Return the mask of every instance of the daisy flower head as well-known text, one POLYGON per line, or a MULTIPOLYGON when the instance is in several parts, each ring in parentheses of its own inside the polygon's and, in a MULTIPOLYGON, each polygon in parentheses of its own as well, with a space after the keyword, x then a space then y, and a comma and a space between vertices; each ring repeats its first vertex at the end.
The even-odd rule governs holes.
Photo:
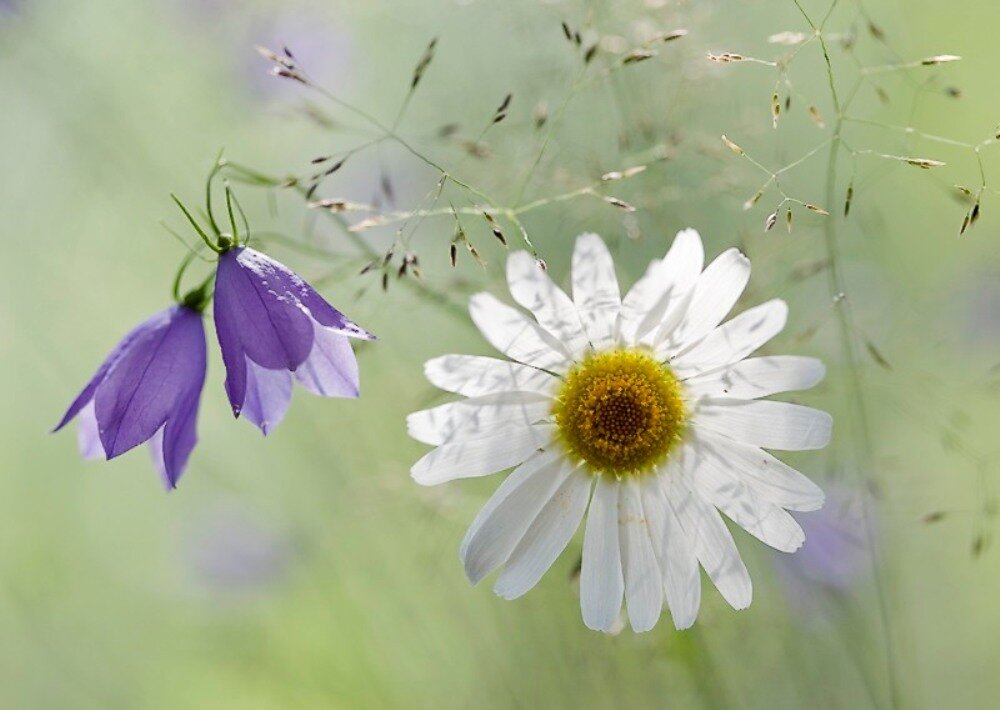
POLYGON ((509 359, 449 354, 426 362, 425 373, 433 385, 465 398, 408 416, 410 436, 435 447, 410 469, 417 483, 432 485, 514 468, 474 520, 459 549, 466 574, 474 584, 501 566, 494 591, 506 600, 522 596, 536 584, 570 542, 585 517, 580 596, 584 624, 605 631, 614 628, 624 602, 633 631, 651 630, 666 604, 678 629, 694 624, 701 600, 700 564, 725 599, 737 610, 748 607, 753 596, 750 577, 720 512, 766 544, 787 553, 798 549, 805 536, 789 512, 821 508, 824 496, 815 484, 765 451, 819 449, 830 440, 831 416, 813 408, 762 399, 775 393, 806 389, 823 379, 824 367, 817 359, 788 356, 747 357, 784 329, 787 313, 785 302, 776 299, 749 309, 723 323, 750 279, 750 261, 736 249, 727 250, 704 268, 704 249, 697 231, 680 231, 664 258, 653 261, 642 278, 622 298, 610 252, 597 234, 579 236, 572 259, 572 298, 559 288, 527 252, 513 253, 506 263, 511 297, 533 317, 482 292, 472 298, 469 312, 486 339, 509 359))

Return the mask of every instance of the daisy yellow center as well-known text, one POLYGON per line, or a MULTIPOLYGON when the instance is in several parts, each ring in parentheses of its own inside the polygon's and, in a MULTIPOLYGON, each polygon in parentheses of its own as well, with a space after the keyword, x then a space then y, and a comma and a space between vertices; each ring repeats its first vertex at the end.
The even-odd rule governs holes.
POLYGON ((642 350, 616 350, 589 356, 568 372, 560 389, 553 411, 561 442, 571 457, 587 464, 592 472, 618 477, 648 473, 663 462, 680 439, 684 430, 686 414, 680 386, 670 369, 642 350))

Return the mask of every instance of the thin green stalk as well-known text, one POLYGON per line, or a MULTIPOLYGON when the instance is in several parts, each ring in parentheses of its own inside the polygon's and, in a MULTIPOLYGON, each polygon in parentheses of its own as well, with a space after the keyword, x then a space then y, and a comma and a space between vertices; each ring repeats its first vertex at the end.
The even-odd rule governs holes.
MULTIPOLYGON (((827 271, 830 291, 835 303, 836 318, 843 356, 849 373, 848 396, 853 408, 852 433, 859 456, 858 475, 865 479, 869 476, 866 468, 873 460, 874 448, 872 442, 867 400, 860 372, 859 358, 853 336, 851 304, 846 295, 838 238, 836 218, 832 215, 825 221, 824 242, 830 267, 827 271)), ((865 528, 865 537, 871 552, 870 556, 884 644, 886 675, 890 707, 899 708, 900 700, 896 677, 892 635, 887 596, 877 558, 873 534, 872 505, 866 490, 862 493, 862 521, 865 528)), ((805 20, 816 33, 822 50, 830 93, 836 116, 829 152, 826 179, 826 198, 828 206, 833 204, 837 196, 837 163, 841 147, 844 117, 836 86, 832 64, 822 25, 817 26, 804 9, 799 0, 792 0, 805 20)), ((824 25, 838 4, 838 0, 833 0, 823 20, 824 25)))

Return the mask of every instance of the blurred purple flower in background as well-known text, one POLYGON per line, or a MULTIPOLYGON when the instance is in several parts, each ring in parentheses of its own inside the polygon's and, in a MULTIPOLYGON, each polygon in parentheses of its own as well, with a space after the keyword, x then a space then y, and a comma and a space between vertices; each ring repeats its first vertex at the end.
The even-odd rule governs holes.
POLYGON ((791 602, 802 611, 815 611, 821 607, 825 593, 845 594, 849 592, 872 570, 873 552, 878 546, 878 533, 873 521, 866 521, 864 516, 865 494, 841 485, 827 488, 827 498, 823 509, 795 516, 805 533, 805 542, 795 555, 774 555, 778 575, 791 602))
POLYGON ((336 93, 351 93, 358 72, 352 70, 355 54, 350 32, 340 23, 333 23, 329 15, 320 12, 283 8, 276 4, 266 7, 253 8, 223 0, 188 0, 182 5, 188 18, 211 34, 213 42, 217 42, 216 29, 222 23, 230 30, 240 29, 235 39, 232 55, 240 59, 234 68, 238 80, 253 97, 267 101, 301 97, 300 88, 287 81, 277 80, 268 73, 268 64, 253 50, 254 46, 277 48, 287 47, 293 52, 299 65, 320 85, 336 93))
POLYGON ((235 416, 244 415, 266 435, 283 419, 291 398, 292 374, 308 390, 320 396, 356 398, 359 394, 359 376, 356 358, 347 337, 371 340, 375 337, 352 322, 323 299, 311 286, 282 264, 251 248, 236 247, 220 255, 216 279, 214 310, 217 333, 226 369, 225 387, 235 416))
POLYGON ((114 458, 143 443, 149 442, 155 464, 168 489, 175 486, 197 441, 196 428, 199 401, 206 374, 206 346, 201 312, 185 305, 176 305, 157 314, 128 333, 102 364, 95 375, 73 402, 54 431, 58 431, 79 414, 78 440, 81 453, 85 458, 114 458))
POLYGON ((956 289, 951 300, 952 310, 951 318, 962 327, 961 335, 972 343, 988 346, 994 345, 1000 338, 1000 286, 995 273, 980 273, 971 274, 956 289))
POLYGON ((292 558, 292 545, 290 540, 275 529, 261 521, 261 516, 232 506, 219 506, 194 523, 183 538, 183 563, 198 585, 219 592, 247 592, 256 590, 278 582, 288 573, 292 558))

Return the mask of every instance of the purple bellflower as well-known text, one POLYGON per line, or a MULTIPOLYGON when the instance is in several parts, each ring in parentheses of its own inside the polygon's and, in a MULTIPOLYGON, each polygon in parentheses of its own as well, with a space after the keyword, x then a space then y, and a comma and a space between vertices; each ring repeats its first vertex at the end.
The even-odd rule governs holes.
POLYGON ((373 340, 372 335, 358 326, 324 300, 310 285, 282 264, 249 247, 236 245, 219 255, 214 300, 214 319, 226 371, 225 388, 235 416, 244 415, 266 435, 280 423, 290 402, 293 376, 308 390, 321 396, 356 398, 359 394, 359 376, 357 362, 348 337, 373 340))
POLYGON ((86 458, 114 458, 145 442, 149 443, 155 465, 168 489, 176 486, 197 441, 196 426, 200 396, 206 375, 206 345, 200 304, 181 303, 158 313, 129 332, 110 354, 71 405, 55 429, 59 430, 78 416, 78 441, 81 454, 86 458))

